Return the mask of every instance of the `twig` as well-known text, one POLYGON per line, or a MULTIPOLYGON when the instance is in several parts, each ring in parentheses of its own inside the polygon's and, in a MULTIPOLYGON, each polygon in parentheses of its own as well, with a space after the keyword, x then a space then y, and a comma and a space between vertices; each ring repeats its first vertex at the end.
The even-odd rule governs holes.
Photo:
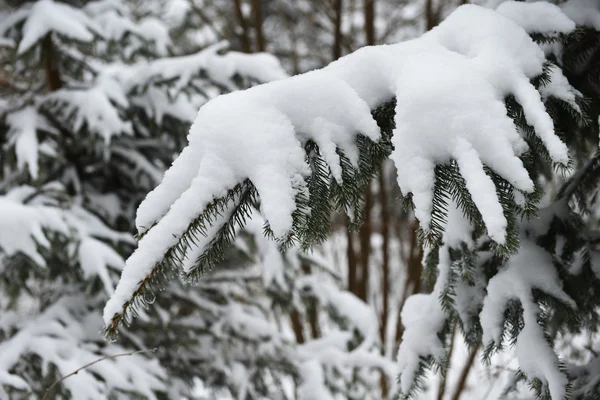
POLYGON ((50 394, 54 387, 58 385, 65 380, 70 377, 76 375, 81 371, 91 366, 104 360, 110 359, 114 359, 119 357, 128 356, 148 352, 154 352, 158 350, 155 348, 153 349, 146 349, 129 352, 125 353, 121 353, 112 355, 108 355, 91 362, 81 367, 69 374, 62 377, 56 381, 46 390, 43 400, 47 400, 50 394))

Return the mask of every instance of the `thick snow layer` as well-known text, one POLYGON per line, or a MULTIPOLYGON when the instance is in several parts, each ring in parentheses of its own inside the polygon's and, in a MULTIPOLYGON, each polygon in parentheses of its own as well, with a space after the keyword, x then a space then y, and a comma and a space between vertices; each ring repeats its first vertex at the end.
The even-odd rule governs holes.
POLYGON ((600 31, 600 0, 568 0, 560 5, 563 13, 576 23, 576 24, 593 28, 600 31))
MULTIPOLYGON (((396 96, 396 128, 392 139, 395 149, 391 157, 398 171, 398 182, 404 194, 412 193, 416 214, 425 230, 429 228, 435 165, 455 158, 492 239, 501 244, 506 238, 506 221, 491 180, 483 171, 486 164, 522 192, 533 191, 533 184, 519 157, 528 148, 507 114, 502 100, 511 93, 523 107, 526 118, 548 150, 553 160, 565 164, 569 161, 567 148, 555 134, 552 120, 546 111, 540 94, 529 81, 543 72, 544 53, 515 22, 494 11, 471 5, 460 7, 436 28, 418 39, 394 45, 367 47, 343 58, 323 69, 218 97, 201 108, 189 134, 189 144, 165 175, 161 184, 149 194, 139 208, 136 223, 140 231, 150 229, 139 243, 139 247, 127 262, 119 285, 105 309, 104 317, 107 324, 137 288, 139 283, 177 242, 192 220, 202 213, 211 202, 245 179, 250 179, 258 190, 264 214, 277 238, 285 237, 291 229, 295 198, 311 170, 305 161, 304 143, 311 139, 318 144, 336 179, 341 179, 336 148, 340 149, 355 163, 359 157, 355 134, 361 133, 375 142, 380 134, 370 109, 396 96)), ((177 74, 178 66, 154 66, 167 76, 177 74)), ((560 20, 553 29, 564 30, 564 21, 560 20)))
POLYGON ((21 54, 25 52, 42 39, 48 32, 55 32, 60 35, 83 42, 91 42, 95 35, 99 35, 101 30, 97 24, 82 11, 63 3, 55 2, 51 0, 41 0, 34 3, 29 10, 23 27, 22 38, 19 44, 18 53, 21 54))

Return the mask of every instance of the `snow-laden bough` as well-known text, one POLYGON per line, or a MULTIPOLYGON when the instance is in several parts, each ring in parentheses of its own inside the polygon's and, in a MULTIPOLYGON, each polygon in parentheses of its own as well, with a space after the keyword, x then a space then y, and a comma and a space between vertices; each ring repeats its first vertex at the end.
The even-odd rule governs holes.
MULTIPOLYGON (((523 28, 514 21, 498 12, 472 5, 460 7, 436 28, 417 39, 399 44, 365 47, 319 70, 218 97, 201 108, 188 136, 189 144, 166 173, 161 184, 149 194, 139 208, 136 223, 141 236, 137 249, 127 261, 119 285, 103 311, 108 332, 114 332, 124 316, 129 317, 135 302, 143 302, 143 294, 160 272, 165 259, 179 267, 191 252, 198 260, 219 255, 215 248, 228 240, 234 226, 244 223, 243 203, 247 198, 258 199, 270 232, 277 238, 286 240, 311 212, 299 207, 298 198, 317 203, 316 191, 307 190, 315 170, 309 143, 318 146, 320 159, 326 163, 334 184, 346 185, 349 170, 360 171, 365 155, 360 143, 382 141, 382 132, 371 111, 395 99, 394 127, 390 139, 394 149, 390 156, 398 171, 398 183, 404 195, 411 194, 417 217, 425 232, 430 228, 434 207, 435 166, 455 162, 491 239, 500 245, 506 243, 507 220, 494 182, 486 167, 521 193, 532 193, 534 185, 520 158, 528 149, 526 141, 507 112, 504 100, 511 95, 522 108, 526 120, 554 163, 568 164, 567 148, 554 132, 553 121, 544 106, 541 94, 530 81, 544 72, 545 55, 523 28), (208 225, 194 231, 193 227, 208 221, 208 225)), ((554 15, 555 25, 546 21, 544 29, 566 34, 576 26, 554 6, 549 5, 543 11, 554 15)))

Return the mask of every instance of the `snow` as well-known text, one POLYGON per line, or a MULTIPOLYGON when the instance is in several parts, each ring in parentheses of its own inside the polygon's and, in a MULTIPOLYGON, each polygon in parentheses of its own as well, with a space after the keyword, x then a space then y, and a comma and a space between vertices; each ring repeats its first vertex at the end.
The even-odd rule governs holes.
POLYGON ((44 228, 50 229, 64 234, 68 234, 68 228, 65 223, 61 219, 57 210, 49 207, 36 207, 24 205, 6 196, 0 196, 0 222, 3 228, 0 231, 0 250, 9 257, 18 253, 23 253, 39 265, 45 266, 46 264, 44 259, 37 250, 39 245, 47 248, 51 245, 44 233, 44 228))
POLYGON ((171 26, 178 26, 184 23, 187 15, 188 15, 192 8, 188 0, 170 0, 166 2, 165 9, 165 18, 171 26))
POLYGON ((126 107, 128 103, 126 97, 116 82, 102 76, 95 85, 84 90, 68 89, 60 89, 45 96, 42 101, 52 102, 57 101, 63 104, 65 114, 74 114, 73 129, 78 132, 85 124, 87 129, 104 139, 105 144, 110 143, 112 137, 124 134, 132 135, 133 131, 131 122, 123 120, 119 114, 118 108, 114 106, 113 102, 122 107, 126 107))
POLYGON ((565 303, 575 309, 577 305, 562 289, 560 280, 554 267, 552 257, 543 249, 523 238, 519 252, 509 259, 507 263, 499 273, 490 279, 480 315, 481 326, 483 331, 482 341, 485 345, 490 343, 501 344, 502 335, 504 324, 504 311, 509 300, 519 300, 523 308, 524 327, 517 337, 516 352, 521 370, 531 379, 537 377, 548 383, 552 398, 559 399, 564 397, 567 378, 559 369, 557 356, 545 340, 544 333, 538 322, 539 307, 534 302, 532 290, 539 289, 565 303))
MULTIPOLYGON (((79 296, 63 296, 41 313, 28 316, 21 314, 21 318, 0 327, 10 337, 0 345, 0 384, 9 384, 14 383, 28 389, 28 384, 9 372, 25 354, 36 354, 43 360, 42 369, 47 372, 50 363, 56 367, 60 376, 70 374, 84 365, 107 355, 123 353, 125 349, 113 344, 98 346, 101 338, 98 332, 101 322, 97 314, 86 309, 88 303, 83 294, 79 296), (16 334, 10 335, 16 329, 16 334)), ((150 360, 142 355, 133 355, 100 362, 78 372, 76 379, 65 379, 62 384, 70 393, 71 397, 83 400, 105 398, 112 390, 135 391, 142 393, 149 399, 156 399, 153 390, 164 390, 165 386, 162 380, 167 376, 156 360, 150 360)))
POLYGON ((600 2, 597 0, 568 0, 560 5, 562 12, 578 25, 586 26, 600 31, 600 2))
MULTIPOLYGON (((440 302, 440 297, 447 286, 451 267, 451 263, 449 250, 462 244, 473 245, 471 237, 472 227, 452 199, 448 208, 448 226, 443 235, 443 245, 439 250, 438 275, 432 293, 428 294, 413 294, 407 298, 401 311, 401 319, 404 330, 397 357, 400 374, 400 388, 403 393, 408 393, 414 384, 421 358, 431 356, 438 362, 442 362, 445 356, 445 348, 438 336, 446 321, 447 317, 440 302)), ((459 315, 466 315, 469 310, 459 309, 459 315)))
POLYGON ((19 44, 18 50, 18 54, 22 54, 28 50, 42 39, 48 32, 54 32, 60 35, 82 42, 91 42, 95 35, 99 35, 101 30, 92 19, 91 19, 82 11, 65 4, 52 1, 53 0, 41 0, 34 3, 28 13, 27 19, 23 27, 22 39, 19 44))
MULTIPOLYGON (((523 107, 526 119, 546 147, 553 161, 568 164, 567 147, 555 134, 552 120, 546 111, 540 94, 529 80, 542 73, 545 60, 543 51, 518 24, 494 11, 471 5, 460 7, 435 29, 417 39, 399 44, 367 47, 345 57, 325 68, 219 97, 210 101, 200 109, 188 136, 189 144, 165 175, 160 185, 150 193, 138 209, 136 224, 140 232, 146 232, 137 249, 127 262, 117 289, 105 308, 104 318, 107 325, 131 297, 138 284, 179 240, 189 225, 209 204, 246 179, 250 179, 260 194, 262 211, 277 238, 286 237, 291 228, 296 196, 303 187, 310 170, 305 161, 304 145, 309 139, 318 143, 335 179, 341 180, 339 157, 334 149, 341 149, 355 164, 359 157, 355 134, 359 132, 375 142, 379 139, 379 130, 371 115, 371 109, 395 96, 397 100, 392 158, 398 171, 398 182, 404 195, 412 192, 416 215, 426 232, 430 224, 435 165, 456 160, 474 201, 481 212, 490 237, 498 243, 505 243, 506 221, 492 181, 482 168, 485 164, 523 192, 532 192, 533 183, 519 158, 528 147, 506 112, 503 99, 511 93, 523 107)), ((194 56, 169 65, 155 63, 141 80, 156 75, 180 77, 179 86, 190 80, 184 72, 191 63, 205 64, 194 56)), ((565 20, 558 18, 555 26, 547 20, 543 29, 567 31, 565 20)), ((547 13, 549 9, 533 4, 531 11, 547 13)), ((211 241, 214 232, 202 241, 211 241)))
POLYGON ((308 361, 302 364, 300 368, 300 374, 302 378, 302 382, 298 389, 298 393, 299 395, 298 400, 310 400, 315 399, 334 400, 334 398, 325 386, 323 370, 321 366, 318 362, 313 360, 314 361, 308 361))
POLYGON ((549 74, 550 82, 539 89, 543 99, 553 97, 563 101, 577 111, 581 112, 580 106, 577 102, 577 97, 582 97, 582 94, 571 86, 559 67, 555 65, 552 65, 549 70, 549 74))
POLYGON ((109 273, 108 266, 112 267, 118 270, 122 269, 124 262, 123 258, 108 245, 92 237, 88 237, 83 239, 79 245, 78 251, 79 261, 85 280, 97 275, 101 280, 108 296, 112 295, 114 291, 112 280, 109 273))
POLYGON ((551 3, 545 1, 529 2, 529 3, 514 1, 507 1, 500 4, 496 9, 497 12, 514 21, 529 33, 562 33, 566 34, 572 32, 575 28, 575 23, 565 11, 564 6, 562 10, 557 6, 551 3))
POLYGON ((153 17, 146 17, 139 21, 137 26, 137 30, 142 36, 144 38, 154 43, 156 47, 158 54, 164 56, 168 54, 168 48, 171 44, 171 41, 168 28, 161 20, 153 17))
POLYGON ((6 122, 9 127, 9 136, 11 141, 15 142, 15 151, 17 159, 17 168, 21 170, 27 165, 29 174, 33 179, 37 179, 38 175, 38 141, 37 137, 38 115, 36 109, 32 107, 27 107, 10 114, 6 118, 6 122))

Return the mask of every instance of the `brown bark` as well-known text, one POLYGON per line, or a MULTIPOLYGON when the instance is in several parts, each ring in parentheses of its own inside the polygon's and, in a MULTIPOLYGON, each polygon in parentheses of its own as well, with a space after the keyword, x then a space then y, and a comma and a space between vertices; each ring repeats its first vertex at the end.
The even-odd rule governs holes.
POLYGON ((240 37, 242 47, 242 51, 247 53, 251 53, 251 47, 248 24, 243 14, 241 0, 233 0, 234 8, 237 21, 242 30, 240 37))
POLYGON ((342 54, 342 32, 341 28, 342 24, 342 15, 343 5, 342 0, 334 0, 334 36, 334 43, 332 51, 332 56, 333 60, 340 58, 342 54))
POLYGON ((437 5, 433 4, 435 0, 426 0, 425 8, 426 28, 427 32, 438 25, 440 21, 441 11, 441 2, 437 5))
POLYGON ((265 51, 265 41, 262 28, 263 23, 262 6, 262 0, 252 0, 252 7, 254 22, 254 26, 256 35, 257 51, 261 52, 265 51))
MULTIPOLYGON (((318 317, 317 300, 311 300, 308 306, 308 313, 309 325, 311 333, 311 337, 314 339, 320 337, 319 316, 318 317)), ((307 263, 302 263, 301 267, 303 271, 306 275, 311 275, 311 270, 310 265, 306 264, 307 263)))
POLYGON ((294 310, 290 313, 290 317, 292 325, 293 330, 295 335, 296 341, 298 344, 302 344, 306 342, 304 337, 302 321, 301 322, 300 314, 295 310, 294 310))
MULTIPOLYGON (((381 210, 381 220, 382 248, 382 300, 382 304, 380 328, 380 338, 382 346, 382 354, 385 354, 386 334, 387 330, 389 307, 390 275, 389 256, 389 233, 390 235, 389 223, 390 215, 387 201, 388 197, 383 165, 379 171, 379 199, 381 210)), ((387 398, 388 394, 388 389, 386 377, 382 373, 381 380, 381 386, 382 398, 387 398)))
POLYGON ((52 33, 48 33, 45 37, 42 44, 42 55, 47 82, 47 87, 49 91, 54 91, 60 89, 62 85, 59 67, 57 58, 54 50, 52 38, 52 33))
POLYGON ((466 382, 469 374, 477 355, 479 348, 479 344, 472 349, 468 359, 462 370, 455 392, 451 399, 454 400, 459 400, 466 386, 466 382))
POLYGON ((374 24, 375 16, 375 0, 364 0, 364 21, 366 40, 366 45, 375 45, 376 40, 375 27, 375 22, 374 24))
POLYGON ((354 247, 354 234, 350 227, 350 219, 346 217, 347 246, 348 277, 348 289, 351 293, 356 294, 357 292, 358 264, 354 247))
POLYGON ((359 260, 360 258, 360 278, 358 284, 358 289, 357 296, 364 301, 368 303, 368 293, 370 273, 369 263, 370 257, 370 246, 372 231, 371 213, 374 201, 370 183, 367 186, 365 195, 364 216, 364 221, 359 231, 360 249, 359 260))

